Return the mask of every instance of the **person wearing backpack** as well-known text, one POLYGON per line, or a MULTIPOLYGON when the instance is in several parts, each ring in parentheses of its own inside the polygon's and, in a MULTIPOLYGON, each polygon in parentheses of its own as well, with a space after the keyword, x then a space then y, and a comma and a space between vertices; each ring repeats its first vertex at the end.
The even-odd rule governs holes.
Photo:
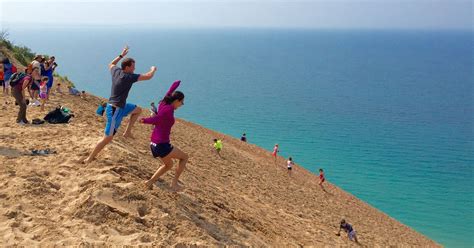
POLYGON ((21 73, 16 73, 12 75, 10 82, 12 89, 12 93, 16 101, 20 108, 18 114, 16 121, 19 125, 30 124, 26 117, 26 110, 27 106, 24 95, 24 90, 29 87, 32 82, 34 78, 40 78, 39 70, 34 70, 29 74, 21 73))

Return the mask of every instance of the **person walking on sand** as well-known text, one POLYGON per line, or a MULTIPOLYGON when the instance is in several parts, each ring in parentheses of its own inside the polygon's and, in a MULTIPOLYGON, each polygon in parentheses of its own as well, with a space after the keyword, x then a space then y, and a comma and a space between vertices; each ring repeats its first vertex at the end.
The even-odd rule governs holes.
POLYGON ((291 176, 292 166, 293 168, 294 163, 292 157, 289 157, 287 163, 287 167, 288 175, 291 176))
POLYGON ((142 111, 137 105, 126 102, 130 90, 133 84, 138 81, 149 80, 153 77, 156 71, 156 67, 152 66, 148 72, 144 74, 135 74, 135 60, 131 58, 126 58, 121 62, 121 67, 117 67, 117 63, 128 54, 129 48, 126 46, 120 54, 110 62, 109 69, 111 73, 112 79, 111 95, 105 110, 107 119, 103 138, 98 142, 93 150, 87 158, 82 162, 87 163, 91 162, 104 147, 113 140, 115 134, 120 126, 122 119, 127 116, 131 115, 129 123, 123 135, 125 138, 133 138, 132 133, 133 126, 142 111))
POLYGON ((27 71, 27 73, 23 78, 19 80, 17 84, 12 86, 12 94, 16 101, 16 102, 19 106, 19 110, 16 121, 19 125, 22 125, 29 124, 29 120, 28 122, 26 115, 27 104, 25 100, 24 94, 24 90, 29 87, 35 78, 40 78, 40 74, 38 70, 39 69, 36 69, 32 71, 27 71))
POLYGON ((323 185, 324 181, 325 183, 325 178, 323 169, 321 167, 319 170, 319 184, 321 188, 325 191, 325 189, 323 185))
POLYGON ((357 243, 359 243, 357 237, 356 231, 353 229, 352 225, 351 225, 344 220, 346 219, 342 219, 340 223, 340 227, 338 233, 336 233, 337 236, 341 236, 340 235, 341 230, 343 230, 346 232, 347 232, 349 240, 354 241, 357 243))
POLYGON ((223 147, 223 144, 221 139, 215 139, 213 140, 214 142, 213 146, 219 156, 220 157, 221 157, 220 153, 223 147))
POLYGON ((139 123, 155 125, 151 137, 151 142, 150 146, 152 154, 154 158, 159 157, 163 163, 149 180, 144 183, 148 189, 152 189, 154 184, 158 179, 162 175, 172 168, 173 164, 173 159, 178 159, 179 163, 176 169, 175 176, 172 182, 171 187, 173 191, 179 191, 183 188, 178 183, 179 178, 183 171, 188 160, 188 155, 175 146, 171 145, 170 140, 170 132, 175 122, 174 111, 184 105, 184 94, 179 91, 175 91, 179 86, 181 81, 178 80, 173 83, 163 99, 161 101, 158 107, 158 110, 156 115, 146 118, 141 118, 139 123))
POLYGON ((273 149, 272 155, 274 158, 274 163, 276 164, 277 159, 277 155, 279 151, 279 145, 277 144, 276 143, 273 149))

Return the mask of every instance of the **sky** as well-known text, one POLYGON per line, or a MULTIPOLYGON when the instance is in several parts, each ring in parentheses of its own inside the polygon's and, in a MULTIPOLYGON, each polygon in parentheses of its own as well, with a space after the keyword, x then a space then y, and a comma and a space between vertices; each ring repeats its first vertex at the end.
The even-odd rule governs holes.
POLYGON ((462 29, 473 30, 473 0, 303 0, 283 0, 165 0, 140 0, 136 1, 112 0, 71 0, 67 1, 49 0, 0 0, 0 28, 9 29, 40 24, 63 27, 74 26, 130 26, 176 28, 219 28, 232 27, 255 28, 293 28, 326 29, 462 29))

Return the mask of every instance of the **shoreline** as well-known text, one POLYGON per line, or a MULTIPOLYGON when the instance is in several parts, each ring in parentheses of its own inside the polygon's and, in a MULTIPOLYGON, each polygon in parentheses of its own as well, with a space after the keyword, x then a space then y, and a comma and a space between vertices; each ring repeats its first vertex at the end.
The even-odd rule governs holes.
MULTIPOLYGON (((4 132, 0 144, 0 159, 6 163, 0 170, 0 178, 3 183, 0 193, 1 202, 0 231, 4 236, 0 243, 4 245, 44 245, 61 244, 65 245, 90 244, 100 245, 111 244, 145 245, 270 246, 310 245, 354 246, 343 233, 340 237, 334 235, 338 228, 339 220, 343 217, 351 223, 357 231, 360 242, 365 246, 441 246, 420 233, 328 182, 326 194, 318 187, 316 175, 298 165, 294 166, 294 176, 288 177, 284 168, 274 165, 270 151, 178 118, 171 136, 172 142, 190 154, 189 165, 181 177, 186 189, 184 193, 176 194, 169 191, 169 185, 173 173, 164 176, 151 191, 143 190, 142 184, 156 169, 160 162, 152 157, 148 148, 150 128, 137 123, 134 130, 135 139, 131 140, 120 137, 129 118, 125 118, 114 142, 100 153, 97 160, 86 166, 79 163, 79 159, 89 152, 103 132, 104 119, 95 115, 95 109, 102 98, 89 94, 82 98, 64 94, 53 95, 47 109, 60 104, 69 107, 76 115, 69 124, 54 125, 50 124, 18 126, 13 121, 19 107, 12 104, 4 109, 6 115, 0 119, 4 132), (211 148, 211 138, 224 137, 223 159, 216 157, 211 148), (51 148, 58 153, 46 156, 32 156, 27 153, 32 149, 41 149, 51 148)), ((28 107, 27 114, 30 119, 39 118, 47 113, 33 107, 28 107)))

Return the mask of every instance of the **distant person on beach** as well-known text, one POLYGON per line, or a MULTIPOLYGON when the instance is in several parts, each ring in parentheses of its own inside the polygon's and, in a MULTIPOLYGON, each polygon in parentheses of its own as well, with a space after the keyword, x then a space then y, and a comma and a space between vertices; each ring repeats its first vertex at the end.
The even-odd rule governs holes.
POLYGON ((156 107, 154 102, 151 102, 150 107, 150 113, 151 111, 150 115, 152 116, 156 115, 158 111, 157 107, 156 107))
POLYGON ((319 184, 322 189, 325 190, 323 184, 325 182, 325 178, 324 173, 322 168, 320 168, 319 171, 319 184))
POLYGON ((38 55, 35 56, 33 60, 30 64, 32 68, 33 69, 38 68, 38 69, 41 75, 41 65, 44 61, 44 57, 43 56, 38 54, 38 55))
POLYGON ((34 77, 33 78, 32 82, 29 87, 29 93, 32 101, 30 101, 30 105, 35 106, 40 106, 41 103, 40 102, 38 99, 39 92, 40 88, 41 79, 40 72, 41 71, 38 67, 32 66, 31 68, 32 70, 35 74, 38 73, 38 78, 34 77))
POLYGON ((14 72, 14 68, 16 68, 10 62, 8 58, 4 58, 2 61, 3 75, 4 84, 3 85, 3 92, 5 97, 8 97, 11 86, 10 88, 9 80, 11 76, 14 72))
POLYGON ((44 63, 44 69, 42 77, 43 76, 49 77, 48 78, 47 89, 49 93, 53 85, 54 79, 54 70, 56 69, 57 65, 56 61, 55 63, 55 58, 56 57, 52 56, 44 63))
POLYGON ((99 141, 89 156, 84 161, 84 163, 90 163, 105 146, 112 141, 115 134, 120 126, 122 119, 127 116, 131 115, 129 123, 123 135, 125 138, 133 138, 132 133, 133 126, 142 111, 137 105, 126 102, 130 90, 133 84, 138 81, 148 80, 152 78, 157 70, 155 66, 151 67, 149 72, 142 74, 135 74, 135 60, 131 58, 126 58, 121 62, 121 67, 117 67, 117 63, 128 54, 129 48, 126 46, 120 54, 110 62, 109 67, 111 73, 112 79, 111 95, 105 110, 107 120, 103 138, 99 141))
POLYGON ((246 133, 243 133, 241 139, 240 140, 244 142, 247 142, 246 133))
POLYGON ((175 90, 179 87, 181 81, 178 80, 173 83, 164 97, 159 103, 157 114, 151 117, 140 119, 140 123, 155 125, 151 137, 151 142, 150 146, 152 154, 154 158, 159 157, 163 163, 149 180, 147 180, 145 184, 148 189, 152 189, 156 181, 166 172, 173 167, 173 159, 178 159, 179 163, 176 169, 175 176, 172 182, 171 187, 173 191, 179 191, 183 188, 178 183, 179 178, 183 171, 188 160, 188 155, 175 146, 170 143, 170 132, 175 122, 174 111, 184 105, 184 93, 175 90))
POLYGON ((215 139, 213 140, 214 142, 213 146, 219 156, 221 156, 220 153, 223 147, 223 144, 221 139, 215 139))
POLYGON ((61 86, 61 84, 59 83, 57 83, 56 92, 60 94, 62 93, 61 86))
POLYGON ((291 175, 292 168, 294 164, 292 157, 289 157, 287 163, 287 167, 288 175, 292 176, 291 175))
POLYGON ((41 82, 40 85, 39 95, 41 103, 41 111, 44 111, 44 107, 48 99, 48 94, 47 85, 49 78, 45 76, 46 77, 43 77, 41 82))
POLYGON ((341 236, 340 235, 341 230, 344 230, 348 235, 349 240, 354 241, 357 243, 359 243, 357 237, 356 232, 350 224, 348 223, 347 223, 343 218, 340 223, 340 227, 338 233, 336 233, 337 236, 341 236))
POLYGON ((279 145, 277 144, 276 143, 273 149, 272 156, 274 157, 274 161, 276 164, 277 156, 277 155, 279 151, 279 145))
MULTIPOLYGON (((3 63, 0 63, 0 83, 3 89, 3 94, 6 98, 8 95, 9 94, 5 94, 7 93, 5 92, 7 88, 6 89, 6 84, 4 78, 4 74, 3 63)), ((8 103, 6 100, 5 103, 8 103)))
POLYGON ((77 96, 81 96, 81 92, 75 88, 70 85, 68 87, 69 94, 72 95, 77 96))

